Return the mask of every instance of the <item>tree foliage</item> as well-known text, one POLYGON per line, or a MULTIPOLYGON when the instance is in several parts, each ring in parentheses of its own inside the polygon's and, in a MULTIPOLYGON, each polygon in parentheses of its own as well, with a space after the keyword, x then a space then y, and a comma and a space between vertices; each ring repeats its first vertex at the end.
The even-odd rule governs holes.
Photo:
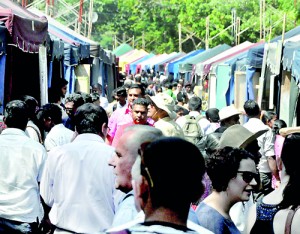
MULTIPOLYGON (((179 29, 178 25, 181 24, 182 40, 182 50, 186 52, 201 48, 205 48, 206 44, 206 37, 209 38, 207 46, 212 47, 221 44, 236 45, 238 38, 241 43, 247 40, 251 42, 257 42, 261 39, 267 40, 281 34, 283 29, 283 18, 286 13, 286 19, 285 32, 297 26, 300 16, 300 1, 294 0, 180 0, 106 0, 94 0, 94 10, 98 15, 98 20, 93 24, 92 39, 99 42, 104 48, 112 50, 121 43, 127 43, 136 48, 144 48, 147 52, 164 53, 169 53, 179 50, 179 29), (193 37, 188 40, 188 36, 192 33, 193 37), (239 28, 237 22, 240 22, 239 28), (236 37, 238 32, 239 38, 236 37)), ((84 11, 88 13, 89 7, 89 0, 84 1, 84 11)), ((71 5, 77 4, 80 0, 63 0, 71 5)))

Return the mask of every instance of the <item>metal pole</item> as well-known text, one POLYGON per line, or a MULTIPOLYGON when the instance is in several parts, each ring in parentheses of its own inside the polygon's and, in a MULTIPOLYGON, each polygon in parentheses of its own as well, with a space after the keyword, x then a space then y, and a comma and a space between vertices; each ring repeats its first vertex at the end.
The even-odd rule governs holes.
POLYGON ((262 40, 262 0, 260 0, 260 40, 262 40))
POLYGON ((132 41, 132 45, 134 49, 135 47, 135 38, 133 34, 132 41))
POLYGON ((87 36, 87 22, 86 24, 87 20, 87 12, 85 12, 84 17, 85 18, 84 25, 84 31, 83 35, 86 36, 87 36))
POLYGON ((181 23, 179 23, 178 26, 179 41, 179 52, 182 52, 182 34, 181 27, 181 23))
POLYGON ((286 24, 286 14, 285 12, 283 18, 282 33, 282 43, 284 43, 285 28, 286 24))
POLYGON ((236 14, 236 9, 232 9, 232 23, 233 27, 232 32, 233 30, 234 45, 237 45, 237 29, 236 14))
POLYGON ((89 15, 88 31, 88 38, 91 38, 92 28, 92 23, 93 25, 92 19, 93 21, 92 17, 93 19, 93 0, 90 0, 89 15))
POLYGON ((145 34, 143 30, 142 35, 142 49, 145 50, 145 34))
POLYGON ((48 75, 47 66, 47 51, 45 46, 44 45, 40 45, 39 48, 39 70, 40 88, 40 104, 42 105, 46 105, 44 104, 48 103, 48 93, 47 88, 48 90, 48 86, 47 73, 48 75))
POLYGON ((206 19, 206 33, 205 44, 206 50, 209 49, 209 16, 207 16, 206 19))
POLYGON ((48 15, 49 4, 48 0, 46 1, 45 14, 48 15))
MULTIPOLYGON (((297 9, 297 0, 294 0, 294 8, 297 9)), ((294 23, 294 27, 298 26, 297 25, 297 20, 295 19, 294 23)))
POLYGON ((263 0, 263 8, 262 6, 263 12, 263 39, 267 38, 266 37, 266 31, 265 18, 266 18, 265 15, 265 11, 266 5, 265 4, 265 0, 263 0))
POLYGON ((116 49, 117 45, 116 39, 116 35, 114 35, 113 42, 113 50, 116 49))
POLYGON ((237 45, 241 44, 240 43, 240 17, 237 17, 236 22, 237 26, 236 27, 236 31, 237 45))

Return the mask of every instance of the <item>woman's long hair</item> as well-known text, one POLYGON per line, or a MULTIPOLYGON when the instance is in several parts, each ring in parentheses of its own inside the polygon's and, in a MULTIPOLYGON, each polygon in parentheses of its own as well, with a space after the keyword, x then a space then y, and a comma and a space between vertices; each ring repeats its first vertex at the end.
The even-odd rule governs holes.
POLYGON ((283 163, 287 174, 290 176, 288 183, 283 192, 283 199, 279 206, 283 209, 287 208, 291 206, 296 206, 300 205, 300 158, 297 154, 297 150, 299 149, 300 139, 300 133, 295 133, 287 136, 285 139, 282 150, 281 157, 283 163))

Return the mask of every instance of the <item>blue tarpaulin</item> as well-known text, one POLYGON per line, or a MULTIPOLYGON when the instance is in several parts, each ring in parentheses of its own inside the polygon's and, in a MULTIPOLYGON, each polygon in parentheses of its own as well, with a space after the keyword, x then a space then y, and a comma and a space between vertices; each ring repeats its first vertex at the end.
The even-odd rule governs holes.
POLYGON ((4 98, 4 85, 5 73, 6 55, 6 44, 7 44, 6 40, 6 36, 7 30, 5 26, 0 25, 0 114, 4 113, 3 112, 4 98))
POLYGON ((7 53, 6 52, 7 40, 7 30, 4 24, 0 24, 0 55, 3 54, 7 53))
POLYGON ((175 80, 178 79, 179 68, 179 64, 187 59, 192 57, 196 55, 205 51, 204 49, 198 49, 200 50, 196 50, 189 53, 183 57, 182 57, 179 59, 168 64, 168 74, 173 73, 174 75, 175 80))
POLYGON ((246 71, 246 100, 244 101, 252 99, 253 101, 255 98, 255 96, 253 92, 253 78, 256 71, 257 70, 253 67, 249 67, 246 71))
POLYGON ((63 31, 64 30, 60 28, 49 23, 49 33, 61 39, 65 42, 64 45, 64 55, 65 55, 64 59, 64 63, 67 65, 73 65, 78 64, 78 63, 80 59, 89 58, 90 56, 90 44, 84 42, 79 39, 68 33, 63 31))
POLYGON ((154 56, 156 55, 152 53, 149 54, 145 56, 130 64, 130 70, 131 74, 135 74, 136 73, 137 65, 142 62, 148 59, 153 57, 154 56))
POLYGON ((226 50, 231 48, 232 47, 226 44, 223 44, 207 50, 195 56, 185 60, 184 62, 180 63, 179 67, 179 71, 182 72, 192 72, 193 65, 204 61, 213 57, 225 51, 226 50))
POLYGON ((292 75, 295 79, 297 84, 299 83, 300 77, 300 49, 299 49, 294 52, 294 59, 292 69, 292 75))
MULTIPOLYGON (((249 62, 246 73, 246 78, 247 82, 252 81, 253 77, 255 73, 256 68, 262 68, 263 59, 264 53, 264 49, 265 43, 260 45, 259 45, 252 48, 248 51, 248 55, 247 55, 249 62)), ((295 36, 300 34, 300 26, 297 27, 289 31, 284 34, 284 39, 288 39, 295 36)), ((282 39, 282 36, 278 36, 269 41, 272 43, 272 42, 276 42, 282 39)), ((251 95, 252 94, 248 94, 249 99, 251 95)))
MULTIPOLYGON (((249 65, 256 68, 261 68, 262 66, 264 50, 264 45, 266 44, 262 44, 249 49, 248 53, 249 65)), ((289 31, 284 34, 284 39, 287 39, 295 36, 299 34, 300 34, 300 26, 297 27, 289 31)), ((269 41, 272 43, 282 39, 282 36, 278 36, 269 41)))
MULTIPOLYGON (((102 84, 102 95, 104 95, 111 90, 115 88, 116 66, 116 56, 109 51, 107 51, 101 48, 99 43, 91 40, 85 37, 65 26, 60 23, 54 19, 46 15, 49 23, 49 33, 53 44, 54 52, 61 49, 61 47, 57 48, 57 46, 62 46, 57 42, 62 42, 63 47, 63 55, 64 55, 62 68, 61 74, 64 74, 64 78, 69 81, 68 88, 68 93, 73 92, 75 87, 75 82, 76 78, 74 68, 78 64, 82 63, 81 59, 87 59, 84 61, 93 65, 91 67, 90 84, 98 83, 102 84)), ((44 14, 36 9, 31 8, 32 11, 40 15, 44 14)), ((49 65, 49 70, 51 67, 49 65)))
POLYGON ((235 56, 229 60, 225 61, 224 64, 221 64, 217 65, 216 70, 216 76, 221 78, 222 79, 217 79, 217 91, 218 89, 216 100, 217 108, 221 109, 222 108, 231 104, 234 103, 234 76, 235 72, 237 69, 237 64, 241 61, 245 61, 246 56, 248 51, 242 53, 235 56), (225 95, 225 100, 224 98, 225 95))
POLYGON ((162 60, 157 62, 157 63, 154 64, 154 69, 155 71, 159 71, 159 65, 166 63, 167 61, 171 61, 172 59, 177 58, 181 56, 182 52, 174 52, 170 54, 167 57, 162 60))
POLYGON ((73 93, 75 89, 75 81, 76 77, 75 75, 74 66, 66 66, 65 64, 64 69, 65 73, 64 75, 65 79, 69 82, 68 85, 67 93, 65 94, 73 93))
POLYGON ((294 56, 294 52, 300 48, 300 41, 295 41, 297 42, 291 41, 289 41, 284 44, 283 56, 282 61, 283 69, 289 71, 291 71, 291 69, 295 60, 294 56))
POLYGON ((4 88, 5 72, 6 57, 6 53, 5 55, 4 53, 0 55, 0 103, 1 101, 0 106, 0 114, 3 113, 4 97, 4 88))

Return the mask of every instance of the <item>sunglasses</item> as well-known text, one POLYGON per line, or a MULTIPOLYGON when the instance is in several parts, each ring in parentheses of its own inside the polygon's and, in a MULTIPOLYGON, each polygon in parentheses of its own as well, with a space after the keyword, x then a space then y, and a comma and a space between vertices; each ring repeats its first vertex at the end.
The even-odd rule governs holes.
POLYGON ((254 179, 255 179, 257 183, 259 180, 259 174, 257 173, 246 171, 238 171, 236 172, 242 174, 242 179, 243 177, 244 182, 249 183, 254 179))
POLYGON ((73 111, 73 108, 65 108, 66 111, 69 112, 73 111))

